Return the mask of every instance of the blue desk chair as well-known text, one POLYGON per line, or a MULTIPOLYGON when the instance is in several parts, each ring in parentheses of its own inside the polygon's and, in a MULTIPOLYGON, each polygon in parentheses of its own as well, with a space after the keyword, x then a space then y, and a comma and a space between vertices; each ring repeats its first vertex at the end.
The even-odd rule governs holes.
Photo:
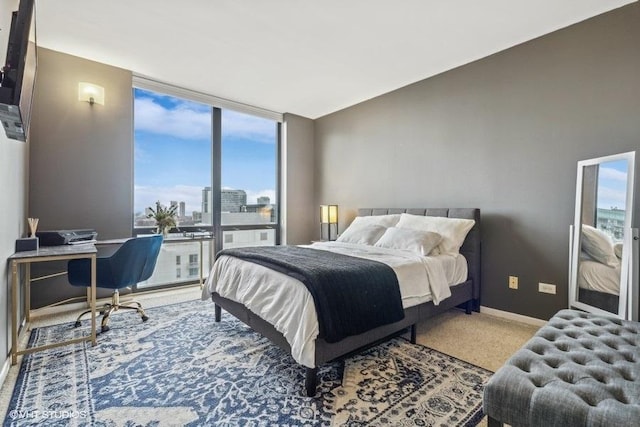
MULTIPOLYGON (((119 289, 132 286, 149 278, 154 270, 163 239, 161 235, 148 236, 133 238, 126 241, 113 253, 109 256, 98 256, 96 266, 96 287, 113 289, 112 302, 104 305, 100 312, 102 316, 101 331, 105 332, 109 330, 108 322, 110 314, 119 309, 129 309, 136 310, 140 315, 143 321, 147 321, 148 317, 145 313, 140 303, 136 301, 129 301, 122 304, 119 299, 119 289)), ((70 260, 67 267, 68 271, 68 280, 72 286, 91 287, 91 275, 90 260, 86 259, 70 260)), ((83 316, 89 314, 92 310, 86 310, 78 318, 74 326, 79 327, 83 316)))

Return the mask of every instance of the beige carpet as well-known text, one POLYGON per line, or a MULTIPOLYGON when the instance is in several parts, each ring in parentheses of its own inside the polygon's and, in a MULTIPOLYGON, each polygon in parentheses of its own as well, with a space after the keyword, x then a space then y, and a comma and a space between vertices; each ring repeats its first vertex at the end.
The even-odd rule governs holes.
MULTIPOLYGON (((538 327, 506 320, 482 313, 465 314, 459 310, 451 310, 419 325, 417 339, 419 343, 489 370, 495 371, 519 348, 535 333, 538 327)), ((136 296, 145 307, 149 307, 199 298, 200 292, 200 287, 136 296)), ((4 419, 19 369, 19 364, 11 368, 0 393, 0 419, 4 419)), ((36 319, 31 326, 40 326, 73 321, 77 313, 66 314, 36 319)), ((486 426, 486 419, 479 425, 486 426)), ((27 335, 23 334, 23 342, 27 335)))

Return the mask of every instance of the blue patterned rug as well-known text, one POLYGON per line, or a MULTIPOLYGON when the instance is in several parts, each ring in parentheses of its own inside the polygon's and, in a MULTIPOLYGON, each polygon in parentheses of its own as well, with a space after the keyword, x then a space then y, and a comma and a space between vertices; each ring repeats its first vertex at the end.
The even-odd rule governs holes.
MULTIPOLYGON (((317 397, 309 398, 304 393, 304 368, 294 362, 290 356, 225 312, 221 323, 214 323, 214 307, 212 302, 192 301, 147 310, 150 320, 143 324, 134 313, 119 312, 112 317, 110 331, 100 335, 96 348, 87 343, 53 349, 25 356, 4 422, 5 426, 73 425, 120 426, 321 426, 328 425, 459 426, 476 425, 481 418, 482 388, 491 372, 420 345, 413 345, 402 338, 396 338, 354 357, 321 367, 317 397)), ((32 330, 30 345, 42 344, 84 332, 89 328, 74 329, 70 323, 32 330)))

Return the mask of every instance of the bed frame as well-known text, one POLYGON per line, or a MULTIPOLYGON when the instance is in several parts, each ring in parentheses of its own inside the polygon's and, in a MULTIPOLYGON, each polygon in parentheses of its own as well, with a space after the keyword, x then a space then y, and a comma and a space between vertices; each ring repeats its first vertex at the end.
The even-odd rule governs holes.
MULTIPOLYGON (((480 222, 480 210, 476 208, 442 208, 432 209, 428 208, 416 209, 386 208, 382 209, 358 209, 358 215, 363 216, 405 213, 418 215, 473 219, 475 224, 468 234, 460 252, 466 258, 468 265, 468 280, 451 288, 452 295, 436 306, 431 301, 405 309, 405 318, 392 324, 381 326, 361 334, 348 337, 336 343, 327 343, 324 339, 318 338, 315 343, 315 368, 306 368, 305 388, 308 396, 313 396, 316 392, 318 366, 331 361, 362 350, 410 328, 412 344, 416 342, 416 324, 456 306, 463 307, 468 315, 473 311, 480 311, 481 263, 480 222)), ((222 297, 214 292, 212 298, 215 304, 215 321, 220 322, 222 308, 285 350, 290 353, 290 347, 283 335, 267 322, 241 304, 222 297)))

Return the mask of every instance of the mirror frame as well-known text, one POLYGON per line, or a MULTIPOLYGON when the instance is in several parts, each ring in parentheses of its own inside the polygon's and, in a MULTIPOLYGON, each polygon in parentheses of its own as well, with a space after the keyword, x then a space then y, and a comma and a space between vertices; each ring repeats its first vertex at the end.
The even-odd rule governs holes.
POLYGON ((632 252, 635 253, 634 248, 637 244, 637 230, 631 230, 632 223, 635 162, 635 151, 580 161, 577 165, 576 198, 574 224, 571 228, 570 242, 569 293, 569 307, 603 315, 614 316, 624 319, 630 319, 638 316, 633 304, 637 297, 638 291, 631 286, 631 280, 635 281, 634 268, 632 264, 632 252), (627 160, 628 169, 627 175, 626 199, 623 244, 623 250, 621 264, 620 286, 618 312, 613 313, 591 305, 578 301, 578 290, 577 280, 578 266, 581 250, 583 190, 584 168, 588 166, 599 165, 603 163, 620 160, 627 160))

